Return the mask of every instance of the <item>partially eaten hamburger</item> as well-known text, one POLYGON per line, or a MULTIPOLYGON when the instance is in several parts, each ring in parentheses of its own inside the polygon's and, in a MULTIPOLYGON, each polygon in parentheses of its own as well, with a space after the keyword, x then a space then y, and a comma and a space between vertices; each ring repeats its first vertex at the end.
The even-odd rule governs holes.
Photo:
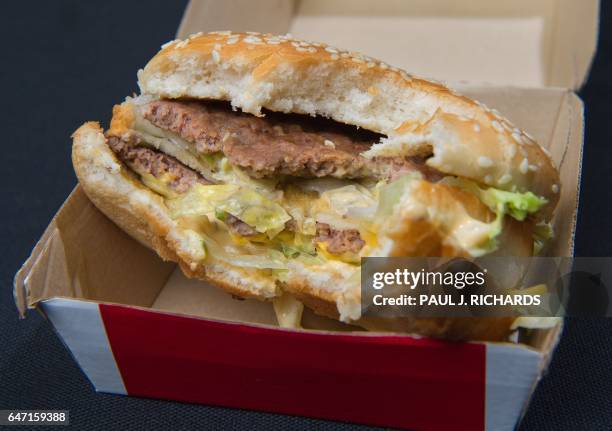
POLYGON ((204 279, 236 296, 273 300, 281 326, 298 327, 303 304, 317 313, 371 329, 394 330, 442 338, 500 340, 509 334, 514 318, 443 318, 365 319, 360 314, 360 261, 367 256, 449 256, 472 257, 487 255, 529 256, 538 251, 550 234, 549 223, 559 195, 559 176, 549 156, 533 139, 492 110, 437 83, 418 78, 366 56, 285 36, 251 33, 212 32, 169 43, 138 74, 141 93, 114 108, 110 129, 104 132, 97 123, 86 123, 74 133, 73 162, 79 181, 92 202, 125 231, 165 259, 177 262, 187 276, 204 279))

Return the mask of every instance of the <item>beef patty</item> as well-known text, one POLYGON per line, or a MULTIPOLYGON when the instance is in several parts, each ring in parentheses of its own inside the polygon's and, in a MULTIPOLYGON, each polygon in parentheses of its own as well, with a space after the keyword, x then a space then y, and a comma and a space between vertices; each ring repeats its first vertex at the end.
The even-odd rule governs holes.
POLYGON ((284 114, 267 111, 263 118, 232 110, 228 104, 212 101, 160 100, 149 103, 144 109, 143 116, 150 122, 160 128, 171 131, 194 145, 196 151, 202 154, 224 153, 231 163, 242 168, 252 177, 259 178, 283 175, 311 178, 329 176, 340 178, 374 177, 391 181, 407 172, 418 171, 431 181, 438 181, 443 175, 424 164, 424 158, 419 157, 367 159, 360 155, 381 139, 382 135, 323 118, 292 114, 284 114))
POLYGON ((205 102, 160 100, 148 104, 143 114, 146 119, 160 128, 171 131, 194 144, 197 151, 201 153, 223 152, 231 163, 244 169, 252 176, 257 178, 284 175, 303 177, 318 177, 331 176, 339 178, 355 178, 369 175, 367 161, 359 154, 369 149, 371 145, 379 140, 380 135, 324 119, 291 114, 267 112, 263 118, 232 110, 228 105, 216 102, 205 102))
POLYGON ((138 138, 132 135, 121 138, 114 136, 108 137, 107 141, 110 148, 114 151, 118 158, 140 175, 149 174, 157 178, 164 176, 168 176, 171 180, 168 184, 171 189, 178 193, 185 193, 194 183, 211 184, 198 173, 184 165, 179 161, 165 153, 141 146, 138 138))
POLYGON ((331 228, 329 224, 317 222, 316 225, 316 231, 315 242, 326 242, 326 251, 333 254, 340 254, 347 252, 358 253, 363 247, 365 243, 361 238, 358 230, 354 229, 336 230, 331 228))

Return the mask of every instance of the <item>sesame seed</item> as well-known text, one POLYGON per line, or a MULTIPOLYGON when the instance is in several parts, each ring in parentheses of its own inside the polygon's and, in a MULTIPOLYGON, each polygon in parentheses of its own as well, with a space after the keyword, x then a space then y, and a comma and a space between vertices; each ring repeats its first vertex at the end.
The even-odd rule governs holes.
POLYGON ((386 63, 382 63, 382 61, 379 65, 380 68, 384 70, 389 68, 389 67, 386 63))
POLYGON ((473 128, 476 133, 479 133, 481 129, 479 124, 478 123, 474 123, 473 128))
POLYGON ((326 51, 330 53, 337 54, 338 52, 338 50, 334 48, 330 47, 326 47, 325 50, 326 51))
POLYGON ((486 175, 484 178, 485 183, 492 183, 493 179, 491 175, 486 175))
POLYGON ((344 52, 340 54, 341 59, 342 58, 346 58, 350 57, 350 54, 345 52, 344 52))
POLYGON ((371 68, 375 66, 375 63, 371 61, 369 62, 365 65, 369 68, 371 68))
POLYGON ((484 156, 480 156, 477 160, 478 165, 483 168, 487 168, 493 166, 493 161, 488 157, 484 156))
POLYGON ((250 35, 260 35, 260 33, 251 31, 247 31, 246 33, 250 35))
POLYGON ((492 127, 498 132, 503 132, 503 129, 500 123, 499 122, 494 120, 494 121, 491 122, 492 127))
POLYGON ((308 49, 307 47, 307 51, 311 53, 316 53, 317 51, 317 49, 313 47, 309 47, 308 49))
POLYGON ((556 194, 559 192, 559 186, 557 184, 553 184, 551 187, 552 192, 556 194))
POLYGON ((539 170, 539 166, 535 165, 529 165, 528 169, 533 172, 535 172, 539 170))
POLYGON ((228 35, 228 36, 232 34, 232 33, 233 32, 225 30, 227 31, 214 31, 209 33, 211 34, 224 35, 228 35))
POLYGON ((296 48, 300 47, 300 43, 296 42, 291 42, 291 45, 296 48))
POLYGON ((503 185, 508 183, 512 180, 512 176, 508 174, 504 174, 503 176, 499 178, 498 183, 498 184, 503 185))
POLYGON ((512 137, 514 140, 516 142, 520 144, 521 142, 521 137, 520 133, 516 133, 516 131, 513 131, 512 133, 512 137))
POLYGON ((518 148, 514 145, 510 144, 506 146, 506 149, 505 153, 507 157, 511 159, 515 157, 517 149, 518 148))
POLYGON ((277 45, 281 43, 282 42, 278 40, 274 40, 270 39, 271 40, 267 40, 266 43, 270 45, 277 45))
POLYGON ((335 60, 339 59, 339 56, 337 54, 333 54, 329 57, 333 60, 335 60))
POLYGON ((352 57, 351 60, 356 63, 364 63, 364 61, 359 58, 355 57, 352 57))
POLYGON ((262 41, 259 37, 253 36, 249 36, 243 39, 245 43, 253 44, 257 44, 262 43, 262 41))
POLYGON ((216 49, 212 51, 212 57, 214 62, 218 64, 219 62, 220 64, 220 55, 219 53, 216 49))
POLYGON ((161 49, 165 49, 166 47, 170 46, 179 42, 178 40, 172 40, 167 42, 162 45, 161 44, 161 49))
POLYGON ((324 140, 324 145, 327 147, 335 149, 335 143, 333 141, 329 140, 325 139, 327 140, 324 140))
POLYGON ((528 159, 526 158, 524 158, 521 163, 519 167, 519 169, 522 174, 526 174, 528 171, 529 166, 528 159))
POLYGON ((225 44, 229 45, 237 43, 240 39, 237 35, 226 40, 225 44))

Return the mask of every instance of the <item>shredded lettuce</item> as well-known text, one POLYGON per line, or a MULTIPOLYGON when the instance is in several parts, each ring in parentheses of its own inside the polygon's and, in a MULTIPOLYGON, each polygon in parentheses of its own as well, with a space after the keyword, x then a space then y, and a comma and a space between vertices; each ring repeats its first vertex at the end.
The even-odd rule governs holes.
POLYGON ((374 215, 376 208, 377 201, 371 192, 363 186, 353 184, 338 188, 326 191, 321 194, 321 198, 325 201, 334 212, 341 216, 349 216, 356 219, 361 218, 369 219, 374 215))
POLYGON ((531 192, 514 192, 506 191, 490 187, 484 189, 472 181, 464 179, 446 177, 445 182, 459 187, 474 194, 486 205, 494 212, 498 212, 501 204, 502 211, 519 221, 524 221, 529 214, 533 214, 540 210, 547 202, 545 198, 538 196, 531 192))
POLYGON ((254 190, 269 199, 280 199, 281 192, 275 189, 279 179, 264 178, 260 179, 252 178, 242 169, 230 163, 226 156, 216 156, 216 164, 217 168, 212 177, 219 183, 231 184, 254 190))
POLYGON ((379 195, 378 206, 376 212, 376 219, 384 219, 392 214, 395 207, 400 201, 403 194, 408 184, 416 179, 420 179, 420 175, 416 174, 407 174, 402 176, 395 181, 380 186, 379 191, 379 195))
POLYGON ((496 211, 496 219, 489 223, 478 222, 486 227, 485 235, 486 239, 482 246, 476 247, 468 250, 472 256, 479 257, 489 253, 491 253, 497 249, 499 244, 497 238, 501 233, 503 229, 503 220, 504 214, 503 205, 499 204, 496 211))
POLYGON ((252 190, 246 189, 241 189, 230 195, 226 200, 217 203, 217 208, 235 216, 247 224, 255 228, 258 232, 267 234, 269 238, 272 238, 285 229, 285 223, 291 219, 285 210, 279 205, 260 194, 252 190))
POLYGON ((549 240, 554 236, 554 232, 551 224, 542 222, 537 224, 534 228, 533 237, 534 241, 533 248, 533 255, 539 255, 544 247, 545 243, 549 240))
MULTIPOLYGON (((496 220, 491 224, 492 228, 489 242, 485 248, 494 251, 497 246, 497 242, 495 238, 501 231, 502 226, 501 221, 505 213, 519 221, 524 221, 528 215, 538 212, 548 201, 544 198, 538 196, 531 192, 514 192, 506 191, 490 187, 484 189, 472 181, 464 179, 450 177, 446 177, 443 182, 450 185, 456 186, 474 194, 492 211, 496 213, 496 220)), ((541 250, 545 242, 553 236, 550 224, 541 223, 536 226, 534 233, 534 254, 538 254, 541 250)))
POLYGON ((234 185, 210 185, 194 184, 188 192, 174 199, 169 199, 165 202, 170 211, 172 217, 176 218, 184 216, 191 216, 206 215, 210 213, 214 213, 218 203, 226 199, 234 193, 238 192, 238 187, 234 185))
POLYGON ((503 191, 495 188, 489 188, 481 192, 480 198, 489 208, 500 205, 503 205, 507 214, 519 221, 523 221, 530 214, 536 213, 543 206, 547 203, 546 199, 537 196, 531 192, 527 192, 523 193, 503 191))
POLYGON ((207 215, 212 213, 217 217, 223 217, 223 213, 228 213, 238 218, 261 233, 265 233, 269 238, 273 238, 285 228, 285 223, 292 219, 281 206, 256 191, 236 185, 210 185, 194 184, 186 194, 175 199, 168 199, 167 204, 173 217, 207 215))
POLYGON ((218 260, 238 267, 245 267, 263 269, 283 270, 287 269, 286 260, 282 253, 276 250, 265 248, 261 249, 262 254, 250 254, 236 253, 229 251, 224 247, 215 241, 212 237, 201 232, 199 233, 203 239, 203 245, 208 254, 218 260))

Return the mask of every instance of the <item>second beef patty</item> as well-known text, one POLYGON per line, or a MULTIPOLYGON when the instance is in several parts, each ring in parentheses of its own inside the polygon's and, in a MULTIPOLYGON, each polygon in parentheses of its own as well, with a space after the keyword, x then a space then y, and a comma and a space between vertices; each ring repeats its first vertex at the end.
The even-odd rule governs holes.
POLYGON ((194 144, 197 151, 205 154, 223 152, 231 163, 245 169, 251 176, 260 178, 281 175, 304 177, 320 177, 355 178, 370 175, 367 161, 359 154, 369 149, 381 137, 370 132, 324 119, 305 116, 267 112, 263 118, 232 110, 228 105, 214 102, 160 100, 149 103, 144 110, 144 117, 156 126, 174 133, 194 144))

